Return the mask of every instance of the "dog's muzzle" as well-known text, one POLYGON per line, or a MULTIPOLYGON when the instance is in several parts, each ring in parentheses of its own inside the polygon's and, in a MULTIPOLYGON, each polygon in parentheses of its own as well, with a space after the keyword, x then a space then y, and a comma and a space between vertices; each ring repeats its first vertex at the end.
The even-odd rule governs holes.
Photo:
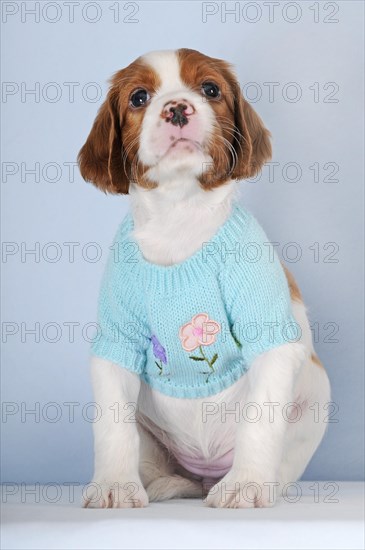
POLYGON ((180 101, 172 101, 164 105, 162 116, 166 122, 170 122, 175 126, 179 126, 181 128, 189 123, 189 116, 194 115, 195 110, 192 105, 182 100, 180 101))

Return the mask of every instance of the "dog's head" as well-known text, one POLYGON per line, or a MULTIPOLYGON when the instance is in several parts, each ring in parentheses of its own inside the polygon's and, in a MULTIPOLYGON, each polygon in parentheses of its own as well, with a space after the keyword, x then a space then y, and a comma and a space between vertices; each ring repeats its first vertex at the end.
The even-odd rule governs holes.
POLYGON ((106 100, 101 107, 86 142, 79 153, 79 163, 82 176, 103 190, 112 193, 128 193, 129 185, 132 181, 145 188, 153 188, 170 178, 172 174, 195 178, 205 190, 212 189, 232 179, 241 179, 253 177, 271 156, 270 135, 259 117, 243 97, 238 83, 229 65, 224 61, 212 58, 193 50, 181 49, 175 51, 154 52, 141 57, 114 75, 106 100))

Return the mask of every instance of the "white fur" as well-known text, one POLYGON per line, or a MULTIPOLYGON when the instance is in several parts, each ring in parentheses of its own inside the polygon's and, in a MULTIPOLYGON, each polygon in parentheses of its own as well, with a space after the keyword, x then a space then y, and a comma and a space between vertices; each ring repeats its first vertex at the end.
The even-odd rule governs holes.
POLYGON ((134 219, 134 236, 145 258, 151 262, 161 265, 171 265, 181 262, 202 247, 203 243, 208 241, 229 216, 232 200, 235 190, 235 184, 231 182, 211 192, 203 191, 193 176, 189 179, 171 180, 171 188, 167 186, 158 187, 152 190, 146 190, 132 183, 130 190, 131 200, 134 219))
MULTIPOLYGON (((179 467, 167 451, 190 453, 213 461, 233 447, 234 459, 231 471, 210 489, 206 501, 209 506, 230 507, 272 506, 275 501, 273 489, 282 490, 283 485, 300 477, 321 440, 325 431, 324 406, 330 399, 329 383, 325 371, 312 362, 312 337, 304 305, 294 301, 293 312, 302 329, 301 343, 283 345, 260 356, 242 378, 221 393, 205 399, 177 399, 165 395, 140 382, 136 375, 107 361, 95 358, 92 367, 95 398, 103 410, 102 420, 94 424, 96 457, 94 481, 101 486, 100 497, 92 489, 90 506, 145 506, 148 501, 183 496, 200 496, 204 490, 194 477, 179 467), (111 407, 118 402, 120 411, 129 411, 127 403, 137 404, 139 408, 138 422, 115 421, 111 407), (253 403, 263 412, 257 422, 245 421, 241 413, 247 403, 253 403), (283 417, 283 411, 293 401, 302 409, 299 422, 290 422, 283 417), (218 414, 209 414, 203 423, 202 412, 209 403, 218 410, 218 414), (126 485, 129 480, 134 488, 133 504, 126 496, 126 485), (310 406, 317 402, 321 416, 316 423, 310 406), (110 488, 117 482, 122 488, 116 498, 110 488), (223 410, 240 412, 223 416, 223 410)), ((212 191, 203 191, 197 180, 205 154, 197 150, 191 162, 176 170, 178 159, 165 157, 160 164, 157 158, 153 173, 160 185, 150 191, 132 184, 130 191, 136 238, 145 258, 155 264, 170 265, 184 261, 213 236, 229 215, 236 186, 231 182, 212 191)), ((151 104, 142 129, 140 153, 143 161, 147 159, 153 124, 163 102, 189 93, 181 82, 175 52, 158 52, 144 57, 159 73, 163 86, 151 104)), ((211 127, 209 109, 206 105, 207 125, 203 128, 208 140, 211 127)), ((196 94, 190 93, 189 98, 196 102, 196 94)))
MULTIPOLYGON (((187 88, 181 80, 178 61, 175 52, 171 51, 164 52, 153 52, 142 57, 143 61, 149 64, 158 74, 162 83, 158 93, 152 98, 144 116, 142 132, 141 132, 138 156, 141 161, 147 165, 151 166, 147 174, 150 179, 158 183, 160 188, 167 185, 171 189, 177 185, 180 186, 191 182, 191 176, 198 177, 208 166, 212 161, 211 157, 204 152, 204 148, 211 135, 214 119, 214 114, 207 101, 203 101, 201 95, 187 88), (194 117, 197 123, 198 136, 201 147, 196 148, 187 155, 182 155, 171 150, 167 153, 165 149, 160 146, 161 141, 159 134, 168 128, 165 123, 161 123, 160 114, 164 104, 172 100, 184 99, 193 104, 196 110, 194 117)), ((189 128, 188 124, 183 131, 189 128)))

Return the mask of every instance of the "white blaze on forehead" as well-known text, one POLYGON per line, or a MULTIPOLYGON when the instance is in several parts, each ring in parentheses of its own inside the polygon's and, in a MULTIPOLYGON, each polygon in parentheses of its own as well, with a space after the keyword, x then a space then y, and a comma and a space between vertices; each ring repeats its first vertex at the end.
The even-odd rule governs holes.
POLYGON ((158 77, 160 84, 159 88, 153 93, 144 113, 141 129, 138 157, 147 166, 151 167, 147 174, 150 178, 161 186, 163 178, 171 182, 171 174, 178 169, 180 174, 184 171, 186 178, 194 183, 196 178, 211 161, 210 155, 203 149, 208 141, 211 134, 215 120, 213 110, 207 102, 203 102, 201 95, 192 89, 182 81, 180 74, 181 69, 179 60, 178 51, 169 50, 165 51, 155 51, 142 56, 141 60, 153 70, 158 77), (165 104, 173 100, 185 100, 191 107, 192 112, 190 122, 182 128, 173 127, 162 123, 162 112, 165 104), (185 140, 195 143, 194 147, 189 149, 189 145, 182 142, 185 140), (171 147, 173 142, 178 142, 182 139, 178 147, 171 147))
POLYGON ((146 63, 156 72, 160 79, 161 85, 158 91, 162 94, 175 90, 187 89, 186 85, 182 82, 180 75, 180 65, 178 56, 176 51, 172 50, 167 50, 165 51, 154 51, 142 56, 142 60, 146 63))

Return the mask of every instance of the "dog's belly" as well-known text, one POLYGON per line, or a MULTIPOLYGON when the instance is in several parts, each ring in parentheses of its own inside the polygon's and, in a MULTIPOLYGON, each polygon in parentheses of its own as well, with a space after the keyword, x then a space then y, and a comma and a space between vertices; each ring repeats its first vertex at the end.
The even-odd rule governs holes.
POLYGON ((192 473, 205 479, 215 479, 223 477, 231 468, 233 460, 235 438, 241 412, 247 390, 246 376, 242 376, 235 384, 216 395, 210 397, 198 399, 183 399, 170 397, 159 392, 142 382, 138 405, 139 412, 138 419, 169 451, 183 468, 192 473))
POLYGON ((192 456, 179 451, 175 451, 174 455, 180 465, 190 472, 201 477, 205 480, 222 478, 232 467, 234 450, 233 447, 224 454, 220 456, 203 457, 205 456, 192 456))

